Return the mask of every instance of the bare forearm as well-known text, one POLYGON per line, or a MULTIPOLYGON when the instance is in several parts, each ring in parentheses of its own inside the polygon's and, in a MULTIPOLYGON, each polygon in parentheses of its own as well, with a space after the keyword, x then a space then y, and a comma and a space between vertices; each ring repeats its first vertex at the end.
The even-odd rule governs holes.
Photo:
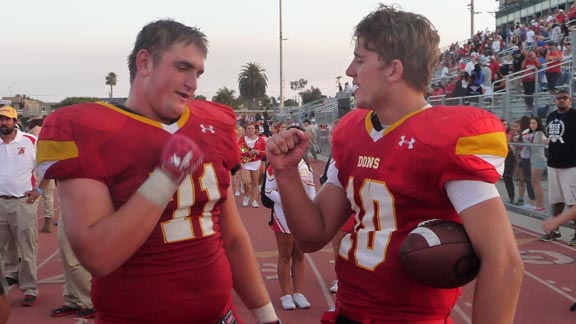
POLYGON ((487 323, 494 324, 513 324, 523 273, 523 267, 521 263, 509 264, 505 266, 496 268, 488 264, 483 264, 476 283, 473 311, 473 318, 472 323, 477 324, 487 323))
POLYGON ((226 253, 230 263, 233 277, 234 288, 245 305, 250 309, 258 308, 263 306, 270 302, 270 299, 254 254, 253 248, 249 240, 247 234, 246 237, 231 242, 226 248, 226 253))
MULTIPOLYGON (((74 251, 82 263, 93 275, 98 276, 106 275, 115 270, 131 257, 149 236, 157 223, 162 210, 137 193, 120 208, 108 216, 104 217, 93 224, 80 231, 75 225, 73 229, 66 232, 74 251)), ((68 215, 63 207, 63 213, 66 224, 73 223, 75 218, 79 215, 68 215)))

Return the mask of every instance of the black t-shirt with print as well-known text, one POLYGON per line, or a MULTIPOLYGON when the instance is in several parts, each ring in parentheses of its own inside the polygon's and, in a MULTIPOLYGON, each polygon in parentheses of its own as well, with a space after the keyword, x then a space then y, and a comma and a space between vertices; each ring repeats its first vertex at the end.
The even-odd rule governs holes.
POLYGON ((565 113, 559 114, 557 110, 552 112, 547 116, 546 133, 550 141, 548 145, 548 166, 555 168, 567 168, 576 167, 576 112, 574 109, 570 109, 565 113))

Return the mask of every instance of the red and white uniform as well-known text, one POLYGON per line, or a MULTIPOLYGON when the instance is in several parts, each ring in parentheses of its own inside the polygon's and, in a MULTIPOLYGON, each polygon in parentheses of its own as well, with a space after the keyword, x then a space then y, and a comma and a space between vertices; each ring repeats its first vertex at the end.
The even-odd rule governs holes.
POLYGON ((248 136, 243 136, 238 140, 238 144, 240 148, 241 160, 241 164, 243 169, 255 171, 260 169, 262 161, 266 156, 265 152, 266 148, 266 142, 264 138, 259 136, 251 140, 248 136), (251 150, 258 150, 261 154, 255 155, 250 153, 251 150))
MULTIPOLYGON (((274 232, 290 234, 291 233, 285 217, 278 187, 271 164, 269 165, 266 172, 265 194, 274 202, 273 215, 273 221, 272 228, 274 232)), ((310 199, 314 199, 316 194, 316 190, 312 171, 304 160, 301 160, 298 166, 299 174, 305 190, 310 199)))
POLYGON ((347 114, 340 122, 333 135, 333 157, 335 162, 330 168, 328 181, 340 185, 346 190, 356 222, 355 231, 346 235, 342 241, 336 266, 339 282, 338 298, 343 314, 356 321, 371 319, 375 322, 393 322, 430 321, 446 319, 460 294, 460 289, 438 289, 420 284, 405 271, 399 259, 399 248, 408 233, 422 221, 430 219, 444 219, 461 221, 446 193, 445 186, 449 180, 474 180, 494 183, 499 180, 507 150, 506 138, 501 122, 493 115, 477 108, 465 107, 435 107, 420 110, 409 115, 381 131, 376 131, 373 127, 370 110, 356 109, 347 114))
POLYGON ((45 171, 45 177, 58 180, 74 178, 88 178, 100 181, 108 186, 115 208, 120 208, 136 191, 158 164, 163 145, 173 133, 183 134, 193 139, 204 153, 203 166, 197 168, 180 186, 148 239, 122 266, 107 276, 93 278, 92 299, 100 317, 98 323, 214 323, 230 310, 232 281, 230 266, 223 249, 219 223, 222 202, 226 199, 230 180, 230 172, 239 162, 239 152, 234 129, 235 117, 231 109, 219 104, 203 101, 190 101, 183 115, 173 124, 165 125, 106 103, 85 103, 59 109, 46 119, 38 146, 38 158, 45 171))

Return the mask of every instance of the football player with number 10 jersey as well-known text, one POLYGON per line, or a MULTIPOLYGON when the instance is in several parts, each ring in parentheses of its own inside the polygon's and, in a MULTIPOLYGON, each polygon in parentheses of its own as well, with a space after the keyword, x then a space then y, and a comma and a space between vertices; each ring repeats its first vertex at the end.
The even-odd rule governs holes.
POLYGON ((267 158, 274 171, 288 224, 297 243, 306 252, 313 252, 324 247, 354 212, 355 216, 354 231, 345 235, 341 242, 336 263, 338 286, 336 309, 322 318, 327 322, 339 324, 361 323, 382 324, 452 324, 450 313, 460 293, 459 289, 438 289, 421 284, 404 269, 399 257, 400 246, 409 233, 421 222, 434 219, 444 219, 462 223, 482 263, 476 283, 472 323, 513 323, 521 282, 523 266, 506 211, 494 183, 500 179, 507 150, 506 139, 501 121, 490 113, 474 107, 430 107, 424 98, 438 55, 439 36, 425 17, 381 4, 380 8, 366 16, 356 27, 354 58, 345 73, 353 80, 357 108, 345 115, 334 129, 332 144, 333 159, 327 173, 327 180, 313 200, 308 199, 298 179, 298 158, 307 151, 310 139, 308 134, 296 130, 280 131, 267 141, 267 158))

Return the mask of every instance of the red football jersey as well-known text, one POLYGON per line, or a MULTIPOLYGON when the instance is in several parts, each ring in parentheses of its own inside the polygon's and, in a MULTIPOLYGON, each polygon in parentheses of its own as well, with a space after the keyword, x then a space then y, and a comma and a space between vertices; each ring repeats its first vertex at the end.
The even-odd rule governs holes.
POLYGON ((213 323, 230 308, 232 281, 230 266, 224 251, 218 226, 222 203, 227 197, 231 171, 239 162, 239 150, 236 142, 234 113, 226 106, 204 101, 190 101, 184 114, 174 124, 164 125, 107 103, 84 103, 60 109, 47 116, 38 146, 38 159, 45 171, 45 177, 51 179, 88 178, 100 181, 108 186, 115 208, 121 207, 136 191, 158 164, 163 146, 172 133, 184 134, 194 140, 204 153, 203 165, 183 181, 150 236, 131 258, 111 274, 93 279, 92 294, 94 305, 103 321, 130 323, 213 323))
POLYGON ((432 219, 460 220, 444 189, 445 182, 452 180, 476 180, 494 183, 500 178, 507 150, 506 138, 502 124, 495 116, 478 108, 464 107, 435 107, 420 110, 407 116, 380 132, 376 131, 371 120, 372 110, 354 109, 340 121, 333 135, 333 156, 338 173, 338 178, 347 193, 356 222, 355 231, 346 235, 342 241, 336 267, 339 281, 338 299, 344 313, 352 317, 394 322, 431 320, 447 318, 460 293, 460 289, 438 289, 423 285, 416 281, 404 270, 399 257, 399 248, 408 233, 422 221, 432 219))

